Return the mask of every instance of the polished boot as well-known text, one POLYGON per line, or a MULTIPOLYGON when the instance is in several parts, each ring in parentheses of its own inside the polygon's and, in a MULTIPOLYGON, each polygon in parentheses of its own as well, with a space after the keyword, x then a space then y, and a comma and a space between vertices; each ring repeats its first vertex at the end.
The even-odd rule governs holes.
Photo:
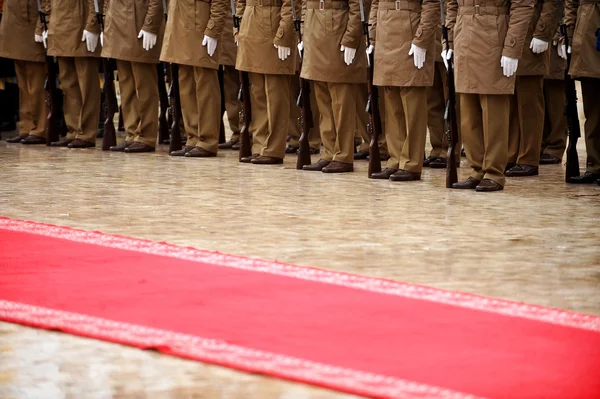
POLYGON ((249 157, 245 157, 241 158, 240 162, 245 163, 251 163, 252 159, 258 158, 261 155, 259 154, 253 154, 249 157))
POLYGON ((231 149, 235 151, 239 151, 241 148, 241 140, 238 140, 237 142, 232 145, 231 149))
POLYGON ((285 150, 285 153, 288 154, 296 154, 299 149, 299 147, 297 146, 292 146, 288 145, 285 150))
POLYGON ((548 154, 542 154, 540 158, 540 164, 546 164, 544 165, 551 164, 559 164, 561 163, 561 159, 555 156, 548 154))
POLYGON ((539 174, 539 170, 537 166, 521 165, 517 164, 505 172, 505 176, 510 177, 519 177, 536 176, 539 174))
POLYGON ((476 189, 476 187, 482 182, 470 176, 467 180, 458 182, 452 184, 452 188, 457 189, 476 189))
POLYGON ((215 157, 218 155, 217 154, 200 147, 195 147, 184 155, 186 156, 184 157, 215 157))
POLYGON ((320 148, 310 148, 310 153, 311 155, 315 155, 320 154, 320 148))
POLYGON ((377 173, 372 173, 370 177, 368 178, 375 179, 382 179, 386 180, 390 178, 394 173, 398 172, 398 169, 390 168, 386 168, 382 171, 377 173))
POLYGON ((417 173, 404 170, 401 169, 397 171, 397 172, 390 176, 390 180, 395 181, 417 181, 421 179, 421 173, 417 173))
POLYGON ((356 152, 354 155, 354 160, 366 160, 369 156, 369 151, 367 150, 363 150, 356 152))
POLYGON ((46 144, 46 139, 40 136, 28 135, 27 137, 22 140, 21 139, 21 144, 31 145, 35 145, 46 144))
POLYGON ((124 149, 124 152, 129 153, 140 153, 153 152, 155 151, 155 147, 139 142, 135 142, 130 145, 124 149))
POLYGON ((185 146, 181 149, 176 151, 171 151, 169 155, 172 156, 183 156, 194 148, 194 146, 185 146))
POLYGON ((266 156, 262 155, 255 158, 251 159, 251 163, 253 164, 270 165, 279 164, 283 164, 283 159, 281 158, 266 156))
POLYGON ((50 143, 52 147, 66 147, 74 140, 72 139, 67 138, 63 138, 58 141, 50 143))
POLYGON ((95 143, 79 139, 74 139, 68 144, 68 148, 93 148, 95 147, 95 143))
POLYGON ((479 192, 488 192, 499 191, 503 190, 504 187, 498 183, 490 179, 483 179, 476 187, 476 191, 479 192))
MULTIPOLYGON (((220 149, 235 149, 233 148, 239 141, 239 139, 230 139, 230 140, 224 143, 219 144, 218 147, 220 149)), ((237 148, 238 150, 240 149, 238 148, 237 148)))
POLYGON ((29 136, 29 134, 20 134, 16 136, 8 139, 5 141, 8 143, 21 143, 21 141, 29 136))
POLYGON ((333 161, 328 165, 324 167, 320 170, 324 173, 341 173, 352 172, 354 171, 353 164, 345 163, 337 161, 333 161))
POLYGON ((437 157, 433 156, 428 156, 423 162, 423 167, 429 167, 431 163, 437 159, 437 157))
POLYGON ((447 159, 440 157, 436 157, 436 159, 430 162, 429 167, 436 169, 442 169, 447 168, 447 159))
POLYGON ((114 146, 111 146, 108 150, 118 152, 122 152, 129 146, 133 144, 133 142, 128 142, 126 141, 114 146))
POLYGON ((331 161, 320 159, 320 160, 315 163, 316 164, 308 165, 304 165, 301 170, 310 171, 322 171, 323 168, 327 166, 331 163, 331 161))
POLYGON ((591 172, 587 172, 584 175, 580 176, 572 177, 568 179, 567 183, 576 184, 591 184, 595 183, 599 178, 600 180, 600 174, 593 173, 591 172))

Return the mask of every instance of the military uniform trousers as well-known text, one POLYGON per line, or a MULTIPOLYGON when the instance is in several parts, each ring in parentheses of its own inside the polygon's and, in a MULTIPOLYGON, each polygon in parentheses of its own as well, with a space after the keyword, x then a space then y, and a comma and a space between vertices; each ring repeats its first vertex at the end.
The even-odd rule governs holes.
POLYGON ((15 60, 15 68, 19 90, 19 113, 20 117, 19 128, 19 134, 28 134, 45 138, 47 137, 47 119, 49 111, 46 104, 47 94, 44 89, 44 85, 46 77, 46 67, 44 62, 36 62, 15 60))
POLYGON ((239 140, 241 126, 239 126, 239 114, 241 110, 241 104, 238 98, 238 94, 240 86, 239 73, 234 66, 223 66, 224 70, 223 72, 224 82, 224 94, 226 110, 227 117, 232 134, 232 139, 239 140))
MULTIPOLYGON (((291 77, 290 84, 290 105, 291 109, 290 113, 289 140, 289 145, 293 147, 298 147, 301 134, 301 127, 299 123, 299 120, 301 116, 301 109, 297 104, 297 100, 300 93, 300 84, 298 75, 291 77)), ((320 149, 321 145, 321 140, 318 126, 319 122, 319 115, 316 103, 316 99, 312 87, 313 85, 311 81, 310 102, 312 117, 312 127, 309 132, 309 146, 313 149, 320 149)))
POLYGON ((585 133, 585 139, 587 155, 587 171, 593 173, 600 174, 600 78, 581 78, 582 97, 584 110, 584 114, 586 119, 584 127, 585 133))
POLYGON ((187 135, 186 146, 199 147, 213 153, 218 153, 218 142, 220 130, 221 112, 221 93, 217 69, 179 65, 179 75, 180 101, 185 130, 187 135))
POLYGON ((354 141, 357 120, 356 113, 357 108, 356 101, 356 84, 348 83, 336 83, 315 81, 313 85, 318 109, 320 114, 319 129, 321 133, 321 139, 323 146, 322 159, 330 161, 336 161, 348 164, 353 164, 354 152, 354 141))
MULTIPOLYGON (((370 141, 370 135, 367 127, 370 120, 369 118, 369 114, 366 110, 368 99, 368 90, 366 84, 357 85, 359 89, 357 92, 357 130, 358 134, 354 137, 360 138, 362 142, 357 150, 361 151, 369 151, 370 141)), ((379 138, 379 144, 380 153, 384 154, 388 154, 388 151, 385 134, 385 97, 381 88, 379 91, 379 109, 381 120, 382 133, 379 138)))
POLYGON ((556 79, 544 79, 545 114, 543 148, 543 153, 562 159, 566 148, 566 133, 567 121, 565 113, 566 94, 565 89, 565 81, 556 79))
POLYGON ((117 60, 117 65, 125 131, 127 132, 126 142, 139 142, 154 147, 156 146, 158 130, 158 109, 159 105, 158 94, 158 80, 156 64, 152 63, 145 63, 117 60))
POLYGON ((510 118, 511 95, 499 95, 467 94, 459 93, 461 112, 461 123, 462 141, 468 161, 472 169, 471 177, 478 180, 491 179, 504 187, 505 182, 504 171, 506 167, 508 156, 507 152, 510 118))
POLYGON ((60 86, 64 94, 64 117, 68 130, 67 139, 79 139, 95 144, 100 114, 101 93, 99 79, 99 63, 98 58, 88 57, 58 57, 60 86))
MULTIPOLYGON (((429 156, 447 158, 448 143, 446 135, 446 123, 445 119, 446 99, 446 79, 447 81, 446 69, 443 62, 436 62, 434 72, 434 81, 433 86, 427 88, 428 114, 428 126, 431 148, 429 156)), ((460 143, 460 123, 457 123, 459 132, 459 141, 456 146, 456 158, 460 159, 461 144, 460 143)), ((460 121, 459 103, 457 100, 456 107, 457 122, 460 121)))
POLYGON ((387 168, 400 169, 416 173, 421 173, 424 155, 427 127, 427 87, 407 87, 383 86, 386 110, 385 114, 386 120, 385 126, 387 142, 390 158, 387 162, 387 168))
POLYGON ((284 75, 249 73, 252 114, 252 119, 249 126, 249 130, 253 138, 252 153, 277 158, 283 159, 285 155, 285 150, 290 118, 290 75, 284 75))
POLYGON ((512 164, 535 166, 539 165, 540 158, 544 124, 544 115, 545 109, 543 87, 543 76, 516 76, 515 93, 512 97, 509 134, 509 149, 508 162, 512 164))

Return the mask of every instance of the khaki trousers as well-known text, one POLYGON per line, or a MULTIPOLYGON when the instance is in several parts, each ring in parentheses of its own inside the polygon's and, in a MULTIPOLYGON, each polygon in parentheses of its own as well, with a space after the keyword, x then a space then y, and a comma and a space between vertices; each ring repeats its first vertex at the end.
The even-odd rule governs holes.
POLYGON ((232 139, 239 139, 239 134, 241 127, 239 124, 239 116, 241 109, 241 104, 238 98, 238 94, 240 86, 239 73, 234 66, 223 66, 224 70, 223 76, 224 78, 224 92, 226 111, 227 116, 230 128, 232 131, 232 139))
POLYGON ((194 146, 202 148, 213 153, 218 153, 218 140, 220 131, 221 109, 221 92, 219 84, 218 71, 214 69, 181 65, 179 65, 179 74, 180 101, 185 130, 187 135, 186 146, 194 146))
POLYGON ((19 134, 28 134, 45 138, 47 137, 47 119, 49 112, 48 108, 46 104, 47 94, 44 89, 44 85, 46 77, 46 65, 42 62, 36 62, 15 60, 15 68, 19 90, 19 111, 20 115, 19 130, 19 134))
MULTIPOLYGON (((295 147, 299 146, 299 139, 301 135, 301 129, 299 123, 299 119, 301 116, 301 108, 297 106, 297 101, 300 91, 300 84, 298 75, 294 75, 290 81, 290 103, 291 109, 290 114, 289 141, 289 145, 295 147)), ((312 122, 313 126, 309 132, 309 146, 314 149, 320 149, 321 143, 320 134, 318 128, 319 120, 317 107, 312 82, 311 83, 310 100, 311 110, 313 118, 312 122)))
POLYGON ((67 139, 80 139, 88 142, 95 143, 100 115, 101 89, 100 91, 98 58, 88 57, 58 57, 60 86, 64 94, 64 116, 68 130, 67 139))
POLYGON ((156 64, 133 62, 117 60, 117 66, 119 77, 119 83, 121 95, 121 102, 123 113, 124 125, 127 135, 126 142, 140 142, 155 147, 156 145, 158 130, 158 109, 159 105, 158 94, 158 81, 156 64))
POLYGON ((466 155, 472 170, 471 176, 477 180, 490 179, 503 186, 505 182, 504 171, 506 167, 508 157, 507 153, 510 118, 511 95, 499 95, 465 94, 461 93, 459 97, 461 110, 461 125, 462 139, 466 155))
POLYGON ((356 84, 344 83, 331 83, 314 81, 314 89, 318 110, 320 114, 319 128, 321 133, 321 139, 323 146, 322 159, 332 161, 336 161, 348 164, 353 164, 354 148, 354 141, 357 120, 356 113, 357 108, 356 101, 356 84))
MULTIPOLYGON (((443 62, 436 62, 434 72, 434 82, 433 86, 427 88, 428 104, 428 126, 430 141, 432 148, 429 155, 436 157, 447 158, 448 144, 448 140, 446 134, 446 125, 445 116, 447 92, 446 80, 447 81, 446 69, 443 62)), ((456 158, 460 160, 461 145, 460 132, 460 109, 459 102, 457 99, 456 106, 457 123, 459 140, 456 146, 456 158)))
POLYGON ((515 93, 511 98, 510 124, 509 133, 508 162, 522 165, 539 166, 544 124, 544 115, 545 109, 543 87, 543 76, 516 76, 515 93))
POLYGON ((600 174, 600 78, 581 78, 582 97, 584 109, 584 114, 586 119, 584 127, 585 133, 585 139, 587 155, 587 171, 596 174, 600 174))
MULTIPOLYGON (((379 88, 378 92, 379 94, 379 109, 381 120, 382 131, 379 138, 378 143, 381 154, 388 154, 388 151, 385 134, 385 97, 383 94, 383 88, 379 88)), ((369 151, 370 141, 370 135, 367 128, 366 133, 363 137, 362 132, 359 138, 363 141, 362 142, 357 150, 361 151, 369 151)), ((363 101, 360 96, 357 101, 359 103, 358 108, 364 105, 363 110, 366 110, 366 105, 368 101, 368 92, 365 92, 365 96, 363 101)), ((366 113, 366 121, 368 124, 370 120, 368 113, 366 113)), ((359 119, 359 123, 365 122, 360 118, 359 119)), ((361 93, 362 96, 362 90, 361 93)))
POLYGON ((544 79, 544 86, 545 110, 544 137, 542 146, 544 154, 551 155, 561 159, 565 151, 567 142, 566 135, 567 120, 565 114, 565 105, 566 101, 565 80, 544 79))
POLYGON ((387 162, 387 168, 400 169, 416 173, 421 173, 424 155, 427 127, 427 87, 404 87, 384 86, 384 91, 386 114, 386 135, 390 158, 387 162))
POLYGON ((286 142, 290 119, 290 88, 289 83, 290 75, 282 75, 249 73, 252 114, 252 119, 249 126, 249 131, 253 138, 252 153, 277 158, 283 159, 285 155, 286 142))

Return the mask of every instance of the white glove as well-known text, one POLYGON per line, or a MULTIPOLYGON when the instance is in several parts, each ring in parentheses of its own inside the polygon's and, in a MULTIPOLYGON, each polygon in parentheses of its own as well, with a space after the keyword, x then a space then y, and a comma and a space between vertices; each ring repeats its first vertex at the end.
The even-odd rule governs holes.
POLYGON ((34 37, 35 42, 38 43, 43 43, 43 37, 44 36, 35 34, 34 37))
POLYGON ((453 50, 451 49, 447 49, 449 50, 444 49, 441 54, 442 59, 444 64, 447 70, 449 67, 448 61, 452 60, 453 54, 453 50))
POLYGON ((506 77, 511 77, 516 73, 518 65, 518 59, 510 58, 511 57, 502 56, 501 59, 501 67, 503 68, 503 72, 506 77))
POLYGON ((84 30, 83 33, 82 38, 82 42, 86 42, 87 50, 90 52, 94 52, 96 49, 98 43, 99 35, 93 33, 86 30, 84 30))
POLYGON ((565 45, 563 44, 558 46, 557 47, 557 52, 560 58, 567 60, 567 50, 565 45))
POLYGON ((101 32, 100 35, 100 43, 102 47, 104 46, 103 37, 103 32, 101 32))
POLYGON ((283 61, 285 61, 291 54, 291 49, 292 48, 275 45, 274 46, 276 49, 277 47, 279 59, 283 61))
POLYGON ((371 44, 366 50, 368 64, 370 67, 370 58, 369 56, 373 53, 374 49, 374 46, 371 44))
POLYGON ((340 49, 341 52, 344 52, 344 60, 347 65, 351 65, 355 57, 356 53, 357 50, 342 45, 340 49))
POLYGON ((414 56, 414 64, 419 70, 423 67, 426 57, 426 49, 423 49, 411 43, 411 47, 409 51, 409 56, 412 55, 414 56))
POLYGON ((299 53, 299 57, 300 55, 302 58, 302 54, 304 49, 303 41, 299 43, 298 42, 297 48, 299 53))
POLYGON ((534 37, 531 42, 530 45, 530 49, 531 49, 533 53, 538 54, 542 53, 548 50, 549 46, 549 42, 544 41, 536 38, 534 37))
POLYGON ((138 39, 143 37, 143 47, 146 51, 150 51, 155 45, 157 41, 157 35, 152 33, 141 30, 138 35, 138 39))
POLYGON ((207 48, 207 52, 210 57, 212 57, 217 47, 217 39, 215 39, 205 35, 203 39, 202 46, 208 47, 207 48))

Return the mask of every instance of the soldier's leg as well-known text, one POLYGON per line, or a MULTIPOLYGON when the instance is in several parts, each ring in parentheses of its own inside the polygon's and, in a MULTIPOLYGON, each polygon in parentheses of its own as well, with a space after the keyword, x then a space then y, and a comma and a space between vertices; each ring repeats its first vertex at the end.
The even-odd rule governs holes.
POLYGON ((519 152, 517 164, 538 167, 540 158, 542 137, 543 137, 544 111, 543 76, 520 76, 520 88, 518 96, 519 106, 519 114, 521 130, 520 139, 519 152))
POLYGON ((332 108, 335 126, 336 136, 333 152, 333 161, 339 162, 352 165, 354 158, 354 139, 357 129, 356 125, 359 121, 355 114, 358 108, 357 103, 357 92, 355 84, 341 83, 328 83, 330 92, 332 108))
POLYGON ((297 75, 293 75, 290 80, 290 119, 288 133, 289 139, 288 144, 288 148, 286 148, 286 153, 295 153, 299 146, 299 140, 301 133, 299 122, 299 119, 301 115, 301 108, 297 106, 297 100, 300 90, 299 79, 297 75))
POLYGON ((510 106, 509 129, 508 159, 508 166, 509 168, 516 165, 519 153, 522 127, 521 125, 520 108, 519 95, 521 91, 521 77, 517 75, 515 82, 515 93, 510 96, 510 106))
POLYGON ((317 120, 323 147, 321 154, 321 159, 328 161, 333 161, 335 143, 336 139, 336 134, 331 95, 330 94, 328 84, 324 82, 319 82, 315 81, 313 84, 313 90, 317 107, 315 108, 320 116, 317 120))
POLYGON ((131 143, 134 141, 136 132, 140 123, 140 107, 138 99, 136 95, 136 90, 132 67, 132 62, 117 60, 118 80, 120 92, 121 104, 121 109, 123 117, 123 121, 126 134, 125 143, 131 143))
POLYGON ((382 98, 385 98, 385 135, 390 157, 386 164, 386 168, 397 170, 400 169, 400 165, 402 153, 403 143, 406 137, 405 128, 406 124, 404 116, 404 111, 402 107, 402 101, 400 95, 400 88, 390 86, 386 86, 379 89, 379 92, 383 94, 382 98))
POLYGON ((137 134, 134 140, 136 142, 142 143, 153 148, 156 146, 158 130, 158 111, 159 107, 158 96, 158 80, 156 64, 133 62, 131 64, 133 72, 136 90, 138 99, 140 116, 140 126, 137 134))
POLYGON ((232 132, 232 135, 227 145, 223 144, 219 148, 229 148, 239 140, 239 134, 241 126, 239 126, 239 114, 241 110, 241 104, 238 99, 238 95, 240 84, 238 71, 232 66, 224 66, 224 89, 226 112, 230 128, 232 132))
POLYGON ((58 57, 59 72, 60 88, 63 92, 63 106, 64 116, 68 131, 65 140, 61 140, 55 144, 65 146, 75 138, 81 129, 80 120, 80 116, 83 101, 75 64, 75 59, 72 57, 58 57))
POLYGON ((21 139, 29 135, 29 133, 35 126, 33 121, 32 108, 28 88, 26 68, 26 61, 17 61, 15 63, 15 68, 19 90, 19 114, 18 135, 14 138, 9 140, 9 142, 20 142, 21 139))
POLYGON ((600 78, 585 78, 581 80, 583 106, 586 120, 584 125, 587 156, 587 172, 600 176, 600 78))
POLYGON ((249 132, 252 138, 252 154, 260 154, 265 144, 269 129, 267 113, 267 100, 265 84, 265 75, 256 73, 248 73, 250 85, 250 94, 252 109, 252 118, 249 127, 249 132))
POLYGON ((319 125, 320 115, 317 103, 315 93, 314 84, 311 80, 310 85, 310 102, 313 122, 313 126, 309 133, 309 144, 312 150, 319 150, 321 146, 321 137, 319 125))
MULTIPOLYGON (((187 140, 185 146, 188 147, 192 147, 196 146, 198 142, 199 122, 199 117, 197 99, 197 90, 194 72, 194 67, 185 65, 179 65, 179 90, 180 94, 181 118, 183 121, 187 140)), ((177 151, 172 155, 182 155, 181 152, 177 151)), ((183 154, 188 151, 184 149, 183 154)))
MULTIPOLYGON (((482 122, 483 128, 483 147, 481 149, 484 156, 482 170, 484 174, 484 178, 492 180, 504 187, 505 182, 504 172, 507 162, 507 154, 510 118, 510 95, 481 95, 482 122)), ((466 138, 465 130, 463 130, 464 138, 466 138)), ((463 113, 466 111, 463 107, 463 113)))
POLYGON ((366 110, 368 99, 368 92, 367 83, 355 85, 356 116, 356 131, 355 138, 360 139, 361 143, 358 149, 358 152, 354 158, 357 159, 366 159, 369 150, 370 136, 367 127, 369 123, 369 114, 366 110))
POLYGON ((33 136, 41 137, 45 139, 47 138, 48 115, 49 111, 46 104, 47 94, 44 89, 44 85, 46 77, 46 70, 45 63, 41 62, 31 62, 27 61, 25 69, 26 71, 26 78, 28 89, 29 102, 31 106, 32 118, 34 126, 32 130, 28 133, 33 136))
POLYGON ((461 110, 461 125, 462 139, 467 159, 472 169, 470 177, 480 182, 484 178, 483 165, 484 161, 485 147, 482 108, 483 104, 479 94, 468 94, 460 93, 459 98, 461 110))
POLYGON ((75 138, 91 143, 95 145, 98 125, 100 116, 100 108, 101 92, 98 75, 98 59, 91 57, 78 57, 74 59, 77 72, 78 84, 80 90, 82 101, 82 107, 80 113, 80 130, 75 138))
POLYGON ((565 84, 564 80, 552 80, 548 79, 544 81, 544 87, 546 110, 549 124, 548 129, 549 134, 545 141, 543 153, 555 157, 561 161, 566 148, 566 132, 567 120, 564 111, 566 100, 565 84))
POLYGON ((424 156, 427 130, 428 111, 427 104, 428 96, 426 87, 405 87, 400 90, 405 123, 406 138, 403 145, 399 163, 400 169, 415 173, 420 175, 422 169, 424 156))
POLYGON ((220 128, 220 121, 223 116, 221 113, 221 93, 219 83, 218 71, 215 69, 195 67, 194 72, 196 91, 197 114, 202 116, 198 128, 198 142, 195 146, 206 150, 201 152, 195 151, 191 154, 202 153, 202 156, 214 156, 218 151, 218 143, 220 128))
POLYGON ((436 157, 447 158, 447 142, 444 135, 445 129, 445 122, 444 118, 445 106, 444 88, 445 66, 440 62, 436 62, 434 70, 434 81, 433 86, 427 88, 427 124, 432 148, 428 157, 436 157), (440 65, 443 70, 440 70, 440 65))
POLYGON ((283 159, 285 155, 286 141, 290 120, 290 79, 293 77, 289 75, 265 75, 265 88, 268 112, 267 111, 268 125, 268 135, 261 150, 260 155, 275 158, 283 159))

